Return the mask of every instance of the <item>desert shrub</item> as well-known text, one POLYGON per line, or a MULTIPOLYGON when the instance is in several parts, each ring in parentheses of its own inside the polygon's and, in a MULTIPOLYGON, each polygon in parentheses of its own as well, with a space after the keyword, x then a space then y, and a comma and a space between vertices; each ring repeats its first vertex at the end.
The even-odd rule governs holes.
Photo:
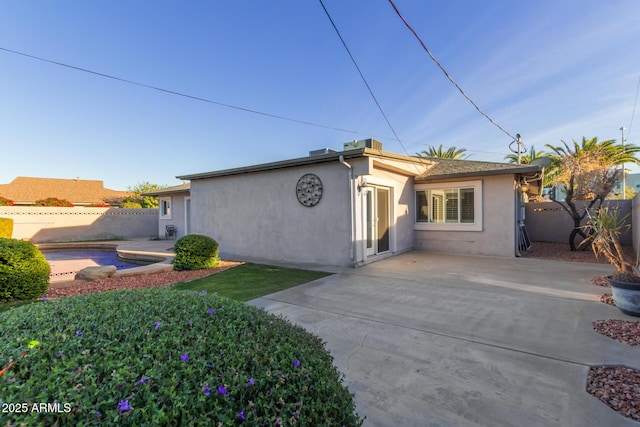
POLYGON ((15 205, 13 201, 4 197, 0 196, 0 206, 13 206, 15 205))
POLYGON ((9 218, 0 218, 0 238, 5 238, 9 239, 12 237, 13 229, 13 219, 9 218))
POLYGON ((56 207, 71 207, 75 206, 72 203, 65 199, 61 199, 54 197, 50 197, 48 198, 42 199, 35 201, 35 205, 37 206, 56 207))
POLYGON ((0 238, 0 302, 29 299, 35 298, 44 294, 48 287, 50 267, 44 255, 30 242, 14 239, 0 238))
POLYGON ((190 234, 182 237, 175 242, 174 249, 176 255, 174 259, 174 269, 178 271, 185 270, 192 270, 216 267, 219 263, 219 245, 215 240, 208 236, 200 234, 190 234))
POLYGON ((305 426, 337 425, 360 426, 363 420, 355 413, 354 400, 320 339, 283 319, 242 303, 205 293, 164 289, 119 291, 39 302, 15 308, 0 314, 0 361, 17 360, 0 380, 1 399, 7 402, 58 402, 63 413, 2 413, 4 422, 29 425, 90 426, 152 426, 281 425, 297 424, 305 426), (37 340, 40 344, 28 351, 31 340, 37 340))
POLYGON ((137 209, 141 209, 142 207, 142 205, 140 203, 132 201, 126 201, 122 203, 122 208, 127 208, 131 209, 132 208, 137 209))

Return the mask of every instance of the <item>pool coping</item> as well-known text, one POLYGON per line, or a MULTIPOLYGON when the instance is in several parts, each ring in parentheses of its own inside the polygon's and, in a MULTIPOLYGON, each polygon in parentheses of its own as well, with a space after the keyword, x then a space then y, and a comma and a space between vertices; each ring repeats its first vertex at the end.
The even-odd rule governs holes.
MULTIPOLYGON (((124 261, 156 261, 151 264, 119 270, 112 277, 134 276, 138 275, 173 271, 173 266, 172 262, 175 254, 171 252, 166 254, 155 251, 127 248, 127 241, 110 243, 100 242, 75 242, 53 243, 40 243, 35 246, 40 250, 46 251, 65 250, 95 250, 112 251, 116 252, 119 258, 124 261)), ((70 281, 49 282, 56 285, 70 282, 70 281)))

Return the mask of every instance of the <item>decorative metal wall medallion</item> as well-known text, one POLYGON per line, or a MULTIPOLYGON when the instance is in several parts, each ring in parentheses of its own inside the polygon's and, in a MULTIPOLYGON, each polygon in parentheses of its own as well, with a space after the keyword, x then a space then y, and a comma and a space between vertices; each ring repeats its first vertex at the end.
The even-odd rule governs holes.
POLYGON ((318 204, 322 196, 323 188, 322 182, 318 176, 314 174, 304 174, 298 181, 296 187, 296 194, 299 202, 306 207, 312 207, 318 204))

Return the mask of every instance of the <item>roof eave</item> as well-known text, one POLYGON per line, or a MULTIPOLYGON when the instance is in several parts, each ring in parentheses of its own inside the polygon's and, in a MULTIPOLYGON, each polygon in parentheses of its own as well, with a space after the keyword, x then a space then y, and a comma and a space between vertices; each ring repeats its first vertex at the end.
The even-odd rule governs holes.
POLYGON ((430 175, 415 178, 417 182, 434 181, 438 180, 453 179, 501 175, 512 175, 528 173, 536 173, 542 171, 542 167, 533 165, 535 166, 530 166, 510 169, 506 170, 473 171, 448 174, 430 175))
POLYGON ((363 156, 366 149, 358 149, 305 157, 256 165, 242 167, 202 173, 177 176, 176 179, 187 180, 193 180, 204 179, 235 175, 268 171, 292 167, 302 166, 319 163, 324 163, 338 160, 342 155, 344 159, 349 159, 363 156))

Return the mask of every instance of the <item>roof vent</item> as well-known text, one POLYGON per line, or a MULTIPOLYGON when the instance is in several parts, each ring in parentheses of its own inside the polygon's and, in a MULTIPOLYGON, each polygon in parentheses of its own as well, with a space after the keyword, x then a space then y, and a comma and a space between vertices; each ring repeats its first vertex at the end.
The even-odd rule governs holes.
POLYGON ((320 149, 309 151, 309 156, 317 156, 332 153, 337 152, 337 151, 330 148, 323 148, 321 149, 320 149))
POLYGON ((369 148, 378 150, 382 150, 382 144, 381 142, 371 138, 367 139, 355 140, 351 142, 344 143, 344 151, 359 149, 365 148, 369 148))

